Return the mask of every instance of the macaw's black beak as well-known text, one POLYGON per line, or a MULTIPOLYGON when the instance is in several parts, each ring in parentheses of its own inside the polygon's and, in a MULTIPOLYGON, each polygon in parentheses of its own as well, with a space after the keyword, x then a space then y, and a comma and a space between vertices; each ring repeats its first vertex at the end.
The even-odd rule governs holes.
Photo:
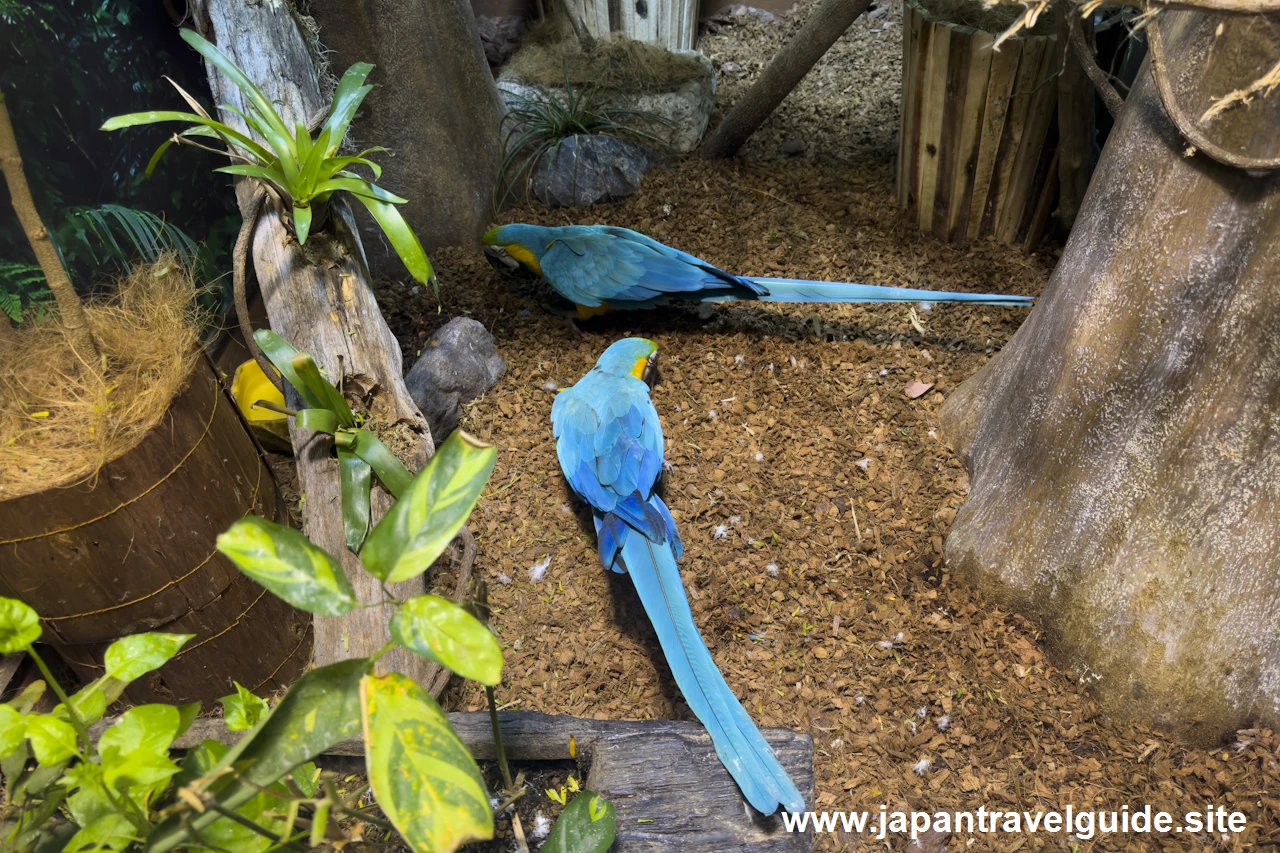
POLYGON ((658 368, 657 364, 658 354, 656 350, 650 354, 647 360, 646 365, 643 371, 642 380, 651 387, 655 384, 658 378, 658 368))
POLYGON ((519 277, 526 277, 521 274, 526 272, 521 264, 507 253, 505 249, 499 246, 483 246, 486 259, 493 268, 506 276, 519 277))

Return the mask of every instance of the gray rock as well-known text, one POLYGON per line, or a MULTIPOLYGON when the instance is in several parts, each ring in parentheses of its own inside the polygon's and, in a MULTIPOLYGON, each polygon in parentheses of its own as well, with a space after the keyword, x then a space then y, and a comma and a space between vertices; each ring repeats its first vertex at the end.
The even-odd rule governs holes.
POLYGON ((494 339, 481 323, 471 318, 459 317, 452 320, 434 334, 405 378, 406 385, 411 397, 428 421, 433 439, 438 446, 458 425, 463 405, 488 391, 506 370, 506 364, 496 351, 494 339))
POLYGON ((784 155, 791 156, 797 156, 805 153, 807 146, 802 140, 796 139, 789 139, 783 143, 781 150, 784 155))
POLYGON ((638 191, 642 177, 655 162, 661 162, 662 158, 646 146, 632 141, 605 135, 580 135, 567 138, 543 153, 532 172, 530 189, 541 202, 550 206, 582 206, 617 200, 638 191))
POLYGON ((518 49, 521 37, 530 27, 530 22, 523 16, 492 17, 481 15, 476 17, 476 25, 486 57, 491 69, 497 69, 507 61, 518 49))
MULTIPOLYGON (((624 92, 613 90, 602 90, 598 93, 608 105, 649 112, 666 119, 667 123, 637 121, 635 126, 661 139, 671 153, 688 153, 697 147, 706 131, 715 105, 715 70, 708 57, 696 51, 675 51, 697 57, 703 73, 668 92, 624 92)), ((545 102, 549 96, 563 102, 565 98, 564 87, 542 88, 516 78, 508 67, 499 74, 497 84, 500 92, 509 107, 519 105, 519 98, 545 102)))

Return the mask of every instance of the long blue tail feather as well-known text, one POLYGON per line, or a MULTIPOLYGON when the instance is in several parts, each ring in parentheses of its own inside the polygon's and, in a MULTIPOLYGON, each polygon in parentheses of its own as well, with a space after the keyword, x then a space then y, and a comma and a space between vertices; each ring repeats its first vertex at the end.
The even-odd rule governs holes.
POLYGON ((804 799, 733 692, 725 682, 697 630, 669 542, 657 545, 633 530, 627 533, 620 555, 657 634, 669 666, 684 697, 710 735, 720 760, 740 787, 747 801, 758 811, 769 815, 781 806, 790 813, 804 810, 804 799))
POLYGON ((949 302, 992 305, 1032 305, 1035 299, 1028 296, 939 291, 848 283, 839 283, 767 278, 751 278, 750 281, 767 289, 769 295, 751 296, 756 301, 794 303, 836 303, 949 302))

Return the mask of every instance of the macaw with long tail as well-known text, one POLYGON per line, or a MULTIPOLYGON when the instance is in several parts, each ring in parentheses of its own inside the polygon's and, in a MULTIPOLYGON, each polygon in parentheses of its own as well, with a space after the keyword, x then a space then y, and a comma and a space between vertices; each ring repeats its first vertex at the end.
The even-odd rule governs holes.
POLYGON ((676 299, 710 302, 743 301, 811 303, 951 302, 999 305, 1031 305, 1034 299, 1026 296, 921 290, 860 284, 736 276, 698 258, 665 245, 635 231, 613 226, 573 226, 551 227, 511 223, 488 231, 482 241, 486 246, 497 247, 528 270, 544 278, 557 293, 576 305, 580 320, 612 310, 644 309, 664 305, 676 299))
POLYGON ((646 380, 657 353, 657 345, 647 339, 627 338, 610 345, 587 376, 557 395, 550 413, 559 461, 571 487, 590 506, 598 538, 598 554, 604 566, 616 572, 629 574, 656 632, 672 674, 691 709, 709 732, 717 754, 753 808, 770 815, 780 806, 791 813, 803 811, 805 801, 772 750, 724 680, 696 628, 676 563, 682 554, 682 543, 670 511, 654 489, 663 468, 663 435, 646 380))

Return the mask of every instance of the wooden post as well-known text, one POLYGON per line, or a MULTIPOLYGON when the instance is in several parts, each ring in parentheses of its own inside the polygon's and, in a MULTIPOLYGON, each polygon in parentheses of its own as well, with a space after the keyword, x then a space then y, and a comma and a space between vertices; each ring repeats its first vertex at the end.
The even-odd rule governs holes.
MULTIPOLYGON (((371 414, 383 424, 394 426, 402 440, 395 448, 414 471, 435 451, 427 424, 405 388, 399 346, 382 317, 368 283, 367 266, 350 211, 340 202, 334 204, 335 235, 311 235, 305 256, 287 231, 276 203, 268 202, 254 232, 251 256, 272 328, 301 350, 310 352, 331 378, 345 376, 345 387, 364 399, 371 414)), ((321 100, 312 61, 287 3, 260 4, 241 0, 201 0, 195 5, 201 33, 225 51, 274 102, 287 124, 307 123, 326 106, 321 100)), ((304 501, 302 509, 306 534, 318 545, 339 558, 361 601, 383 601, 381 589, 346 546, 340 507, 339 469, 330 455, 330 437, 290 427, 304 501)), ((376 652, 387 640, 389 612, 381 608, 359 608, 344 617, 315 617, 315 664, 320 665, 376 652)), ((396 670, 429 685, 437 667, 398 648, 380 660, 381 671, 396 670)), ((215 103, 244 108, 241 92, 211 65, 207 67, 215 103)), ((393 502, 380 487, 373 488, 372 507, 375 522, 393 502)), ((240 179, 236 189, 243 213, 256 188, 252 180, 240 179)), ((392 587, 400 599, 423 591, 420 579, 392 587)), ((220 111, 223 122, 244 129, 242 121, 226 109, 220 111)))
POLYGON ((1053 37, 1027 36, 1010 39, 993 52, 994 34, 936 19, 916 0, 907 0, 904 9, 904 60, 902 110, 898 167, 898 203, 923 231, 951 241, 966 241, 991 234, 1007 244, 1020 244, 1032 231, 1051 154, 1046 143, 1055 113, 1056 89, 1051 80, 1057 68, 1053 37))
MULTIPOLYGON (((1080 13, 1069 0, 1063 0, 1055 9, 1060 73, 1058 79, 1058 178, 1060 185, 1058 218, 1065 233, 1071 230, 1088 186, 1093 164, 1094 138, 1094 88, 1080 58, 1071 48, 1071 17, 1080 13)), ((1085 43, 1092 46, 1093 23, 1091 18, 1083 21, 1085 43)))
POLYGON ((695 49, 699 9, 699 0, 595 0, 565 0, 565 4, 590 35, 599 38, 615 32, 632 39, 657 45, 673 51, 695 49))

